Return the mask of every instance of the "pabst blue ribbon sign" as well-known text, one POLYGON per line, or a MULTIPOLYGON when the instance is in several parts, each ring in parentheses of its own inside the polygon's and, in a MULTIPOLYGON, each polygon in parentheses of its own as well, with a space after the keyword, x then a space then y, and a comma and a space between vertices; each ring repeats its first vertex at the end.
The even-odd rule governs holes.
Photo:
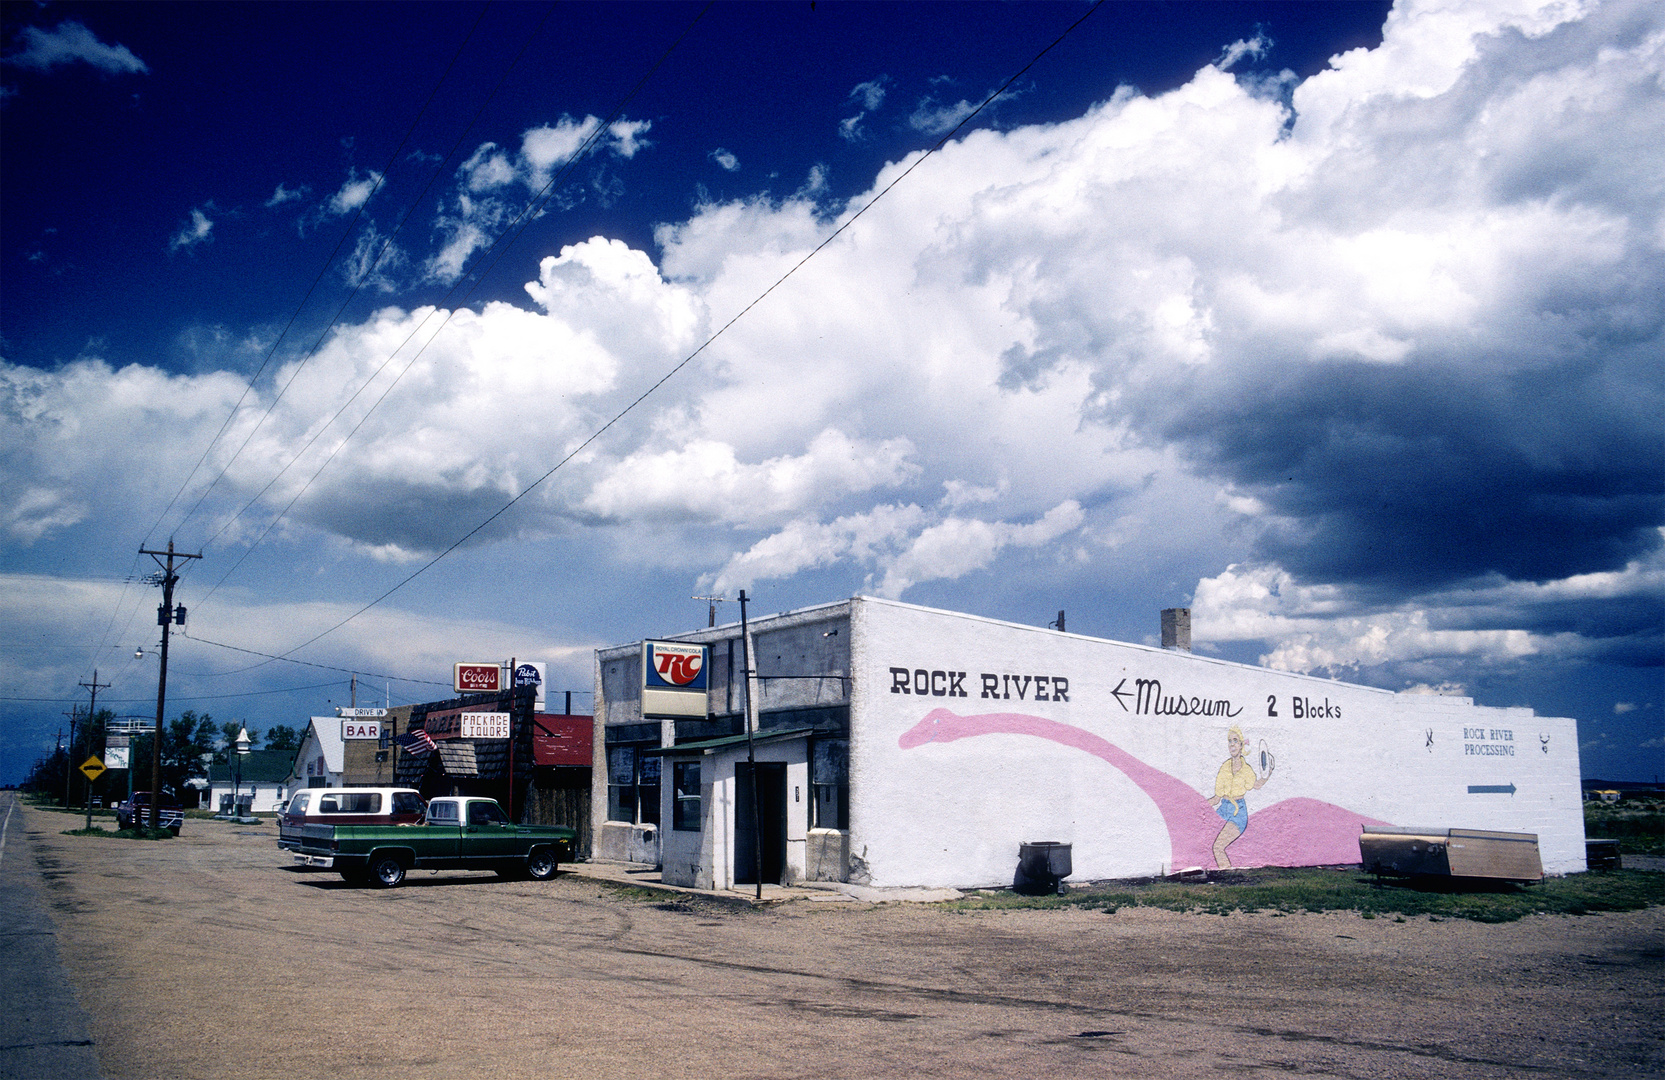
POLYGON ((642 710, 644 716, 703 717, 707 716, 708 658, 706 646, 668 642, 646 641, 643 645, 642 661, 643 681, 642 710))

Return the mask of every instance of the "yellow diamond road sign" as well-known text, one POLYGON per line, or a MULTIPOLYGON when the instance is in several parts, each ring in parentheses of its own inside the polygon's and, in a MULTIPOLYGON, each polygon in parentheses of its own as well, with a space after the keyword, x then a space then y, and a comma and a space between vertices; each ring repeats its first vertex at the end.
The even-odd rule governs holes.
POLYGON ((80 770, 86 775, 89 780, 95 780, 107 769, 100 757, 92 756, 80 766, 80 770))

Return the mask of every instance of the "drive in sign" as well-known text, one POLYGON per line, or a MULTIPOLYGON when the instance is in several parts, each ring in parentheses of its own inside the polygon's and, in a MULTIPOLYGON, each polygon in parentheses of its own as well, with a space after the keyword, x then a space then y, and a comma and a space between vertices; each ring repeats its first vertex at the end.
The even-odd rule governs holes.
POLYGON ((501 677, 501 667, 498 663, 461 662, 454 664, 454 690, 460 693, 494 693, 502 690, 501 677))

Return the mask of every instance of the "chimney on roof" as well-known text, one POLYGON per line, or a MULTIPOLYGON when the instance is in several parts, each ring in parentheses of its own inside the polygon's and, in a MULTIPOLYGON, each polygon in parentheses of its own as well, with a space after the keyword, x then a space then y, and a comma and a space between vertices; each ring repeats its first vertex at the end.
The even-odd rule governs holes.
POLYGON ((1189 608, 1171 608, 1161 610, 1161 647, 1187 653, 1191 652, 1191 613, 1189 608))

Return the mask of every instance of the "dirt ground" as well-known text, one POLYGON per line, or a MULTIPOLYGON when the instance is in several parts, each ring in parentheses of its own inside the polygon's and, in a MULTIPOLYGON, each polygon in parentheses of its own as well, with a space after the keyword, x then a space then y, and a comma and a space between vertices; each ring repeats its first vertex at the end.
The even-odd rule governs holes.
POLYGON ((271 828, 191 820, 178 840, 146 843, 63 836, 64 817, 32 810, 24 820, 45 877, 61 950, 108 1078, 497 1077, 1207 1077, 1283 1073, 1349 1077, 1665 1076, 1665 911, 1531 919, 1500 925, 1332 914, 1202 916, 1143 909, 956 913, 936 906, 791 903, 754 911, 707 901, 630 899, 572 872, 546 884, 420 871, 394 892, 349 888, 332 874, 291 870, 271 828))

